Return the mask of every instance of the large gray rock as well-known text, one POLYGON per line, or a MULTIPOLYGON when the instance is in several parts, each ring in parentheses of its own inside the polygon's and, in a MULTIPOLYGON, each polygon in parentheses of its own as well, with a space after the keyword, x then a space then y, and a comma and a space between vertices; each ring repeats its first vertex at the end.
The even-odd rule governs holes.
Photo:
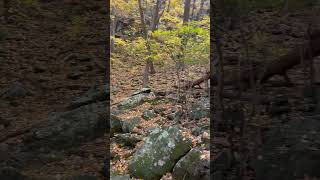
POLYGON ((173 170, 172 176, 174 180, 195 180, 193 179, 202 180, 209 180, 210 178, 210 161, 209 156, 210 158, 209 152, 205 151, 203 151, 199 148, 193 148, 192 150, 188 152, 185 156, 178 161, 173 170), (202 155, 208 158, 202 158, 201 155, 202 155))
POLYGON ((191 119, 195 119, 198 120, 202 118, 209 117, 210 113, 210 102, 209 98, 203 97, 199 99, 199 101, 192 104, 190 116, 191 119))
POLYGON ((122 121, 122 131, 126 133, 134 132, 133 131, 133 130, 141 121, 142 120, 138 117, 135 117, 131 119, 126 121, 122 121))
POLYGON ((320 173, 319 169, 320 165, 320 117, 307 117, 309 118, 298 120, 290 120, 288 123, 276 128, 273 128, 264 134, 264 144, 261 151, 258 154, 257 159, 252 162, 252 167, 255 167, 257 179, 262 180, 289 180, 303 178, 306 174, 310 177, 320 177, 320 173))
POLYGON ((73 110, 60 113, 51 114, 48 119, 46 123, 39 127, 36 127, 31 130, 32 134, 27 137, 25 141, 26 148, 34 148, 39 149, 40 147, 43 149, 62 149, 75 146, 87 141, 91 140, 97 137, 103 136, 107 131, 108 127, 107 122, 108 118, 108 110, 106 106, 106 101, 97 103, 86 105, 73 110))
POLYGON ((145 139, 145 144, 133 155, 133 159, 129 163, 129 172, 132 176, 137 178, 141 178, 145 180, 157 180, 161 178, 164 174, 171 171, 177 161, 191 149, 191 141, 181 135, 180 130, 176 127, 168 127, 170 128, 159 129, 157 128, 150 133, 149 137, 145 139))
POLYGON ((118 134, 114 136, 117 138, 118 142, 119 141, 123 143, 124 143, 124 145, 130 146, 134 146, 139 142, 143 140, 143 137, 140 135, 128 133, 124 133, 126 134, 118 134))
POLYGON ((155 117, 156 117, 156 113, 152 110, 145 110, 142 115, 142 116, 145 120, 149 120, 155 117))
POLYGON ((183 111, 174 109, 172 112, 173 113, 168 114, 167 117, 169 120, 173 120, 177 122, 180 120, 183 114, 183 111))
POLYGON ((140 105, 145 101, 148 99, 156 97, 154 95, 149 88, 145 88, 140 91, 133 93, 133 95, 132 95, 123 101, 118 104, 117 106, 119 110, 123 110, 132 108, 136 107, 140 105))
POLYGON ((109 99, 110 90, 108 85, 103 86, 99 88, 99 87, 95 85, 86 92, 79 97, 72 101, 70 105, 69 106, 70 109, 72 109, 85 105, 93 103, 99 101, 104 101, 109 99))
POLYGON ((111 114, 110 117, 110 134, 112 137, 114 133, 118 133, 123 132, 122 126, 123 124, 121 120, 115 115, 111 114))

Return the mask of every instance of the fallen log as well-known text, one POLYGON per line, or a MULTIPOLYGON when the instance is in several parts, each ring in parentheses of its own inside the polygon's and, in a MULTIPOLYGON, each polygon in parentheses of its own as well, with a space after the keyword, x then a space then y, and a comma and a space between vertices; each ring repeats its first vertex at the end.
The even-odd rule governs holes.
MULTIPOLYGON (((311 40, 300 45, 295 48, 288 53, 272 61, 268 62, 261 66, 254 69, 255 82, 262 83, 260 84, 266 83, 269 79, 275 75, 279 75, 284 77, 288 82, 289 80, 287 75, 287 71, 294 67, 302 62, 302 60, 306 62, 311 60, 313 58, 320 55, 320 30, 311 35, 311 40)), ((246 89, 250 87, 250 74, 247 69, 241 72, 241 78, 240 80, 242 89, 246 89)), ((209 73, 204 76, 190 83, 189 88, 196 86, 209 79, 210 79, 209 73)), ((226 85, 235 85, 239 82, 239 78, 236 76, 230 76, 230 78, 225 78, 224 83, 226 85)), ((217 83, 216 78, 210 81, 211 85, 216 85, 217 83)), ((215 76, 210 76, 213 77, 215 76)))
POLYGON ((187 88, 192 88, 196 86, 200 86, 200 84, 204 82, 209 80, 210 78, 210 72, 207 72, 204 76, 192 82, 186 83, 188 84, 184 87, 187 88))

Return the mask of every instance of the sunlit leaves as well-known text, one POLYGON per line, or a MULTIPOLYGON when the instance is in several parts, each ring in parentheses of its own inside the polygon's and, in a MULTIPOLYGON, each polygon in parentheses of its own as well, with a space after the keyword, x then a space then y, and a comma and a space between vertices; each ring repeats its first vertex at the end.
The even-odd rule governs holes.
POLYGON ((167 31, 163 30, 158 30, 153 32, 152 36, 157 42, 162 44, 161 49, 162 52, 165 52, 170 55, 170 59, 177 62, 177 58, 183 58, 181 60, 187 63, 199 63, 207 61, 209 58, 210 43, 209 34, 209 30, 195 26, 188 25, 190 26, 182 26, 181 28, 167 31), (187 43, 183 44, 183 42, 184 41, 187 43), (178 56, 182 54, 184 56, 178 56))

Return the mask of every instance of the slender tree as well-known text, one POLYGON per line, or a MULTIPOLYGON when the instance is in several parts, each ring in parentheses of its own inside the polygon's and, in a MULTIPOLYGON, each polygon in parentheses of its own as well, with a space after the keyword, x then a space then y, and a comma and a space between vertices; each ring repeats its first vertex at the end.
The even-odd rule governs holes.
POLYGON ((200 8, 198 14, 197 13, 197 18, 195 19, 200 20, 203 14, 204 6, 204 4, 205 0, 201 0, 200 4, 200 8))
POLYGON ((115 35, 116 27, 117 22, 118 18, 115 12, 115 8, 113 6, 111 10, 111 15, 114 17, 110 19, 110 37, 111 35, 110 49, 111 53, 114 49, 114 39, 113 39, 115 35))
POLYGON ((194 15, 196 7, 196 0, 193 0, 192 4, 192 8, 191 17, 190 19, 194 19, 194 15))
POLYGON ((183 21, 184 24, 188 23, 190 18, 190 14, 191 0, 185 0, 184 8, 183 21))
MULTIPOLYGON (((144 36, 145 41, 146 40, 147 53, 148 58, 147 56, 146 64, 143 75, 143 87, 147 87, 149 84, 149 75, 155 73, 155 69, 151 58, 151 48, 149 42, 148 29, 145 18, 146 20, 144 9, 142 4, 142 0, 138 0, 139 11, 140 15, 141 24, 144 36)), ((162 0, 157 0, 155 6, 154 5, 154 10, 152 14, 151 30, 152 32, 156 30, 160 21, 160 17, 163 15, 164 11, 164 8, 161 13, 160 11, 161 9, 162 0)))

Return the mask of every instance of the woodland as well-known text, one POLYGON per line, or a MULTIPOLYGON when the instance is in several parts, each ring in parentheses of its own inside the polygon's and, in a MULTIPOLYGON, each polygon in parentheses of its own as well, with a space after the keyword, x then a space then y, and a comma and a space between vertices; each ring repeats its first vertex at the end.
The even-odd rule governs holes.
POLYGON ((320 180, 320 59, 320 1, 314 0, 110 0, 110 9, 106 8, 106 1, 64 0, 55 1, 33 0, 2 0, 0 4, 0 121, 0 179, 39 180, 105 179, 188 180, 320 180), (106 59, 110 54, 110 82, 106 81, 106 59), (105 49, 109 44, 111 52, 106 54, 105 49))
POLYGON ((230 179, 255 180, 319 180, 320 147, 319 99, 319 35, 320 30, 319 11, 320 2, 315 0, 302 1, 298 0, 245 0, 241 1, 231 0, 203 1, 199 0, 175 0, 134 1, 124 0, 111 2, 111 105, 111 124, 111 178, 140 179, 206 179, 225 180, 230 179))
POLYGON ((111 153, 110 168, 111 179, 123 178, 152 179, 163 179, 182 178, 185 170, 190 163, 197 164, 201 162, 202 166, 197 174, 191 178, 199 176, 208 177, 209 163, 209 128, 210 124, 209 113, 210 109, 209 94, 209 84, 208 77, 203 83, 193 84, 199 79, 209 74, 210 33, 209 0, 113 0, 110 7, 111 15, 110 33, 111 61, 111 136, 110 149, 111 153), (197 160, 192 162, 194 156, 197 160), (182 164, 181 168, 176 164, 182 164))

